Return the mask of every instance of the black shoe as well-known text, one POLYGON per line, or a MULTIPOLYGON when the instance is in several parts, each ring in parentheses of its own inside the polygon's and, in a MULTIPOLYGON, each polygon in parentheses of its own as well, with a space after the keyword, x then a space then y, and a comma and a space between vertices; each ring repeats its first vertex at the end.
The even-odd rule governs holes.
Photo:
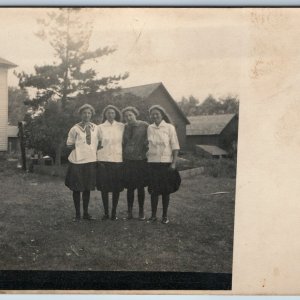
POLYGON ((81 219, 80 216, 76 216, 73 218, 73 222, 80 222, 81 219))
POLYGON ((166 224, 170 223, 169 222, 169 219, 167 217, 163 217, 161 223, 166 224))
POLYGON ((156 222, 157 221, 157 217, 155 217, 151 216, 147 221, 148 223, 152 222, 156 222))
POLYGON ((128 213, 127 217, 124 218, 124 220, 129 220, 133 219, 133 217, 132 213, 128 213))
POLYGON ((109 215, 103 215, 102 219, 100 220, 104 221, 109 219, 109 215))
POLYGON ((116 215, 112 215, 111 218, 112 221, 114 221, 118 220, 118 217, 116 215))
POLYGON ((91 221, 92 220, 96 220, 89 214, 84 214, 83 217, 84 220, 88 220, 91 221))
POLYGON ((138 220, 140 221, 144 221, 146 219, 144 213, 140 213, 142 214, 139 214, 139 216, 138 220))

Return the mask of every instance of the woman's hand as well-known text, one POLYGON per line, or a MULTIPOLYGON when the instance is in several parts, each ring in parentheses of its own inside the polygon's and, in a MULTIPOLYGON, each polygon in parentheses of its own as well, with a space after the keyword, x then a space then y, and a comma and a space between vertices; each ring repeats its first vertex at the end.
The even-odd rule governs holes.
POLYGON ((171 169, 175 170, 176 168, 176 163, 174 162, 172 162, 170 166, 171 169))
POLYGON ((99 150, 103 148, 101 141, 98 142, 97 150, 99 150))

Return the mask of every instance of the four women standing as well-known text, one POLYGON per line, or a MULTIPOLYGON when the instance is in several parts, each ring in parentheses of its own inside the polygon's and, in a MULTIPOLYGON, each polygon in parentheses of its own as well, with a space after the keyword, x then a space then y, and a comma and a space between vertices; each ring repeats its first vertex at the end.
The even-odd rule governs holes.
POLYGON ((72 190, 76 214, 75 220, 80 220, 80 192, 83 192, 83 207, 84 211, 83 218, 90 221, 91 217, 88 213, 88 207, 90 190, 94 190, 96 185, 101 192, 104 210, 103 220, 109 219, 109 193, 112 193, 112 201, 111 220, 117 220, 117 208, 120 192, 126 187, 127 191, 128 214, 126 219, 133 219, 134 192, 137 190, 139 209, 139 220, 145 220, 144 210, 145 188, 147 186, 151 197, 151 207, 152 213, 149 222, 157 221, 156 214, 159 196, 162 195, 163 211, 162 224, 170 223, 167 216, 170 194, 178 190, 180 183, 180 176, 175 167, 179 148, 179 144, 174 126, 170 124, 170 120, 162 107, 157 105, 151 107, 149 111, 152 123, 150 127, 146 122, 137 120, 139 113, 135 107, 127 107, 122 111, 126 124, 121 123, 121 113, 115 106, 109 105, 104 109, 102 123, 98 126, 90 122, 94 109, 87 104, 78 109, 83 121, 70 129, 67 145, 73 149, 69 157, 70 163, 65 184, 72 190))

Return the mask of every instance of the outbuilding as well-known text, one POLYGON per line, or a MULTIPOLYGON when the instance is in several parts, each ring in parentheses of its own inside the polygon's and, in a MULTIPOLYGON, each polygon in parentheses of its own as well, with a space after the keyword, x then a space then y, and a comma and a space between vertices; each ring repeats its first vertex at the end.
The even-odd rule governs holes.
MULTIPOLYGON (((203 115, 188 117, 190 123, 187 127, 187 145, 188 149, 195 150, 195 145, 216 146, 212 149, 217 149, 217 147, 226 151, 230 151, 236 146, 238 134, 238 118, 237 114, 220 114, 218 115, 203 115)), ((206 150, 212 147, 204 147, 206 150)))

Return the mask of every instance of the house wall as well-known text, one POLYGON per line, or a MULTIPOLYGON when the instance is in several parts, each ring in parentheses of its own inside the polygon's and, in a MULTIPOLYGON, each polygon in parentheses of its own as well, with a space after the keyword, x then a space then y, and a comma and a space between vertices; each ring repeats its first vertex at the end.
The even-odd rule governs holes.
POLYGON ((7 151, 8 142, 7 139, 7 134, 8 114, 8 97, 7 76, 7 69, 5 68, 0 67, 0 151, 7 151))
POLYGON ((147 102, 151 106, 157 104, 162 106, 167 112, 171 118, 174 126, 175 126, 181 150, 186 148, 186 122, 183 118, 179 113, 174 105, 169 99, 169 95, 165 92, 163 88, 158 88, 148 97, 147 102))
POLYGON ((219 146, 219 136, 217 135, 190 135, 186 137, 186 139, 187 149, 192 150, 196 149, 195 148, 195 145, 212 145, 219 146))

